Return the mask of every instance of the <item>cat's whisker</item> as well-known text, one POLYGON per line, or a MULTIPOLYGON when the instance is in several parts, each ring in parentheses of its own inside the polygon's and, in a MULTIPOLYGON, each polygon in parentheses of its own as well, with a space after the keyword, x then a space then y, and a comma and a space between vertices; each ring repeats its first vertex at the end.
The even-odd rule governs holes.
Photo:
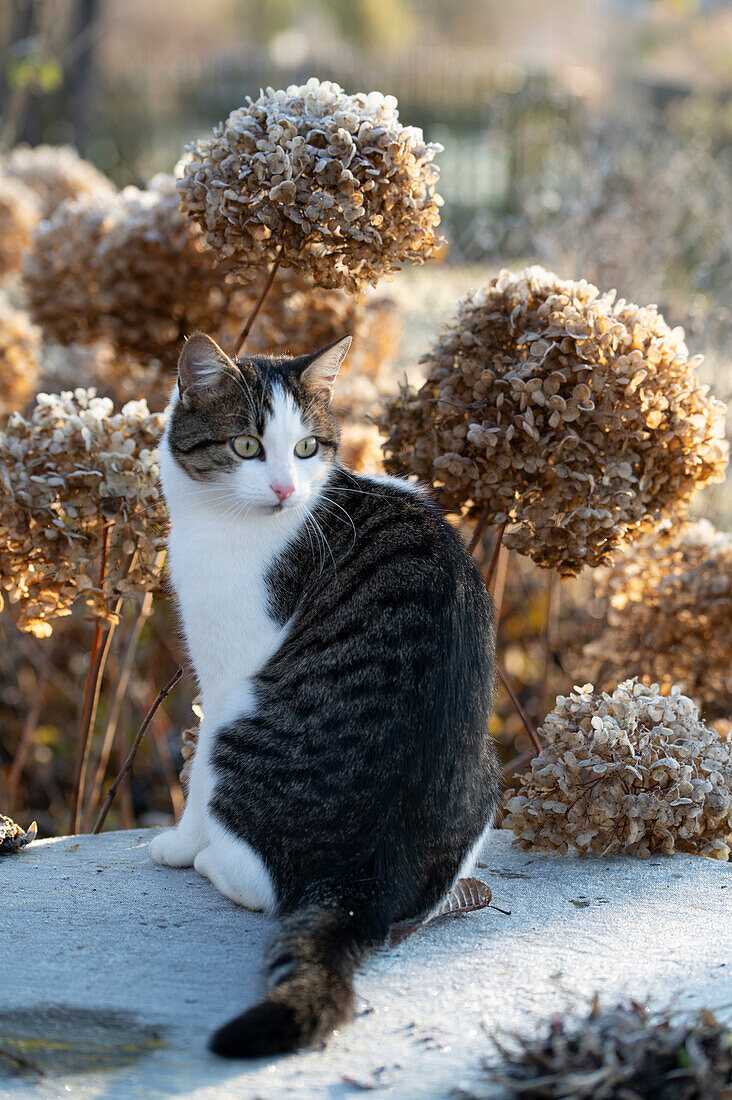
MULTIPOLYGON (((348 551, 350 553, 357 540, 357 533, 355 525, 351 516, 343 507, 333 500, 323 492, 320 498, 321 501, 325 501, 329 503, 340 510, 345 516, 353 531, 353 539, 348 551)), ((333 518, 340 519, 338 515, 333 515, 333 518)))
POLYGON ((307 522, 307 514, 305 514, 304 519, 304 531, 307 536, 310 548, 313 561, 313 567, 317 566, 316 565, 315 556, 315 549, 310 532, 310 529, 307 522))
POLYGON ((337 566, 336 561, 329 543, 320 525, 311 511, 310 518, 320 532, 324 543, 331 557, 336 578, 337 578, 337 566))
POLYGON ((312 528, 319 551, 320 565, 319 572, 319 576, 322 577, 325 561, 325 557, 322 545, 322 534, 313 522, 312 514, 308 513, 305 518, 305 521, 308 526, 312 528))

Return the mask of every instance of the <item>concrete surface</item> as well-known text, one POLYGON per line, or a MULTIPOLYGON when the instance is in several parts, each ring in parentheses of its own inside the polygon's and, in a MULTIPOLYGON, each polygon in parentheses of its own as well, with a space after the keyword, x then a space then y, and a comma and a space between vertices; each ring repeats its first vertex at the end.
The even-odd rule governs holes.
POLYGON ((529 1029, 599 990, 609 1001, 625 992, 661 1005, 674 998, 679 1008, 707 1006, 732 1020, 732 868, 698 856, 651 860, 542 857, 514 849, 508 832, 495 832, 486 846, 478 873, 492 886, 494 903, 511 915, 492 909, 439 922, 373 958, 358 978, 359 1017, 324 1049, 262 1063, 225 1063, 205 1052, 208 1032, 255 1000, 260 957, 272 926, 267 919, 234 907, 192 871, 152 866, 145 850, 152 830, 38 841, 20 855, 0 860, 0 1046, 12 1047, 47 1069, 43 1077, 0 1058, 0 1097, 147 1098, 357 1098, 370 1089, 376 1097, 447 1097, 451 1088, 475 1081, 496 1029, 529 1029))

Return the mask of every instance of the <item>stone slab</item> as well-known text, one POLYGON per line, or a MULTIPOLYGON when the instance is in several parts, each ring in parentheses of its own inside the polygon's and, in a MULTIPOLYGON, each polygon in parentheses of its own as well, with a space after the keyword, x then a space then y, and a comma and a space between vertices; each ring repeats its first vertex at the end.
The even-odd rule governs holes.
POLYGON ((221 1062, 205 1050, 208 1033, 256 999, 261 956, 273 924, 266 918, 237 908, 191 870, 178 871, 152 865, 146 851, 151 829, 36 842, 19 855, 0 860, 0 1043, 20 1049, 48 1069, 43 1077, 14 1070, 0 1057, 0 1097, 72 1097, 84 1100, 190 1097, 198 1100, 288 1097, 354 1100, 368 1090, 376 1097, 415 1099, 443 1096, 478 1079, 481 1060, 491 1054, 490 1036, 504 1030, 537 1028, 552 1013, 583 1005, 598 990, 608 1002, 623 995, 686 1008, 706 1006, 732 1021, 732 867, 705 858, 684 856, 648 860, 547 857, 517 850, 507 832, 495 831, 485 847, 479 873, 491 886, 496 909, 450 918, 373 957, 357 978, 359 1017, 324 1049, 265 1062, 221 1062))

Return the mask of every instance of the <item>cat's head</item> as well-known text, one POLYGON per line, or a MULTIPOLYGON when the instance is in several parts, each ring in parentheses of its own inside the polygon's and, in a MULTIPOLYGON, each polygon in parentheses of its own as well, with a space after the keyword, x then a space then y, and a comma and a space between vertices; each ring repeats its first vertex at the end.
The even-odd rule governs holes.
POLYGON ((336 375, 352 341, 350 335, 312 354, 295 357, 243 356, 234 361, 207 335, 195 334, 185 344, 178 363, 178 383, 166 439, 167 450, 179 469, 199 486, 199 497, 226 506, 261 513, 274 513, 300 506, 308 506, 328 476, 338 450, 339 428, 330 406, 336 375))

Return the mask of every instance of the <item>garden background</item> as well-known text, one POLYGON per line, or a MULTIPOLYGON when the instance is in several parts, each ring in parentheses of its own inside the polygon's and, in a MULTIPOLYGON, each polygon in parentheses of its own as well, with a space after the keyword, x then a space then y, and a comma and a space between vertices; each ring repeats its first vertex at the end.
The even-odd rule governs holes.
MULTIPOLYGON (((206 5, 185 0, 13 0, 0 8, 0 93, 2 154, 20 143, 71 144, 117 186, 144 185, 156 172, 171 172, 187 144, 263 88, 303 83, 312 75, 337 81, 349 92, 377 90, 397 96, 402 122, 423 127, 427 141, 440 142, 443 250, 427 265, 405 269, 370 293, 362 328, 363 351, 344 378, 341 398, 355 462, 372 469, 379 459, 376 430, 369 418, 403 375, 420 380, 419 359, 468 287, 484 284, 502 268, 540 262, 564 278, 585 278, 639 304, 656 303, 671 326, 683 325, 690 351, 706 356, 700 372, 723 401, 732 393, 730 285, 732 268, 732 9, 728 3, 612 0, 518 0, 509 7, 494 0, 311 0, 207 0, 206 5)), ((67 831, 79 719, 93 628, 82 603, 44 639, 19 631, 11 602, 0 616, 0 809, 48 836, 67 831)), ((525 558, 504 554, 492 581, 502 608, 500 645, 505 671, 529 719, 540 723, 558 693, 584 681, 583 647, 602 634, 608 610, 588 572, 559 585, 525 558)), ((83 825, 91 826, 105 788, 125 757, 143 716, 182 658, 170 600, 159 599, 140 616, 146 596, 127 600, 111 645, 91 747, 83 825), (135 659, 125 679, 125 655, 139 628, 135 659)), ((108 819, 108 827, 166 824, 181 807, 182 732, 195 724, 192 683, 186 678, 157 715, 108 819)), ((39 384, 46 390, 88 383, 88 364, 64 355, 45 333, 39 384)), ((532 748, 525 728, 501 688, 493 724, 507 767, 532 748)), ((701 494, 693 508, 725 532, 732 527, 730 476, 701 494)), ((6 299, 0 329, 24 308, 20 274, 3 272, 6 299)), ((611 690, 618 679, 610 672, 600 687, 611 690)))

